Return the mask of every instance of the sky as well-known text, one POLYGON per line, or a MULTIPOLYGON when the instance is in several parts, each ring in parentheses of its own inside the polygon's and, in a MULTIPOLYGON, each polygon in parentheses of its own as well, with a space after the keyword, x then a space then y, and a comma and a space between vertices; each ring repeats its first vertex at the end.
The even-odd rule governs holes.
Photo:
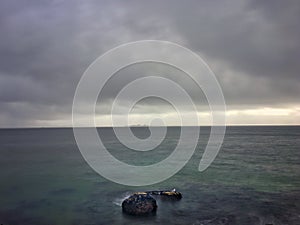
MULTIPOLYGON (((77 1, 45 0, 31 0, 25 1, 5 0, 0 2, 0 127, 47 127, 72 126, 72 106, 74 94, 79 80, 89 65, 97 58, 109 50, 121 44, 146 39, 171 41, 190 49, 201 56, 210 67, 216 76, 223 91, 226 103, 226 119, 228 125, 239 125, 272 124, 295 125, 300 124, 300 27, 300 2, 296 0, 258 0, 190 1, 170 0, 163 1, 129 0, 125 1, 117 0, 110 1, 94 0, 77 1)), ((132 79, 151 74, 160 72, 175 80, 191 94, 199 110, 200 125, 210 125, 211 115, 200 90, 177 71, 160 65, 146 65, 131 67, 119 72, 105 87, 97 109, 97 126, 111 126, 109 107, 119 90, 132 79)), ((168 103, 162 100, 149 98, 141 101, 130 113, 130 125, 145 124, 157 117, 167 120, 167 125, 178 125, 178 119, 175 111, 168 103)), ((85 115, 83 109, 82 120, 84 126, 85 115)), ((126 105, 126 99, 121 103, 126 105)))

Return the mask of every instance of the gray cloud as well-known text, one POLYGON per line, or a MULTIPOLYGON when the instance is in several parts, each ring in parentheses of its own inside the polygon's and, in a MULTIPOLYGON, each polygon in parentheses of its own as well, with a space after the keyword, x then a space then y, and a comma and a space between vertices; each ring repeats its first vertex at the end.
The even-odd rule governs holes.
POLYGON ((298 21, 300 21, 300 4, 296 1, 251 1, 247 2, 239 1, 211 1, 201 4, 196 1, 190 1, 179 6, 169 4, 169 7, 160 7, 160 14, 167 15, 172 18, 173 26, 176 27, 177 31, 185 37, 187 46, 193 50, 199 52, 212 66, 220 80, 226 96, 227 102, 231 104, 272 104, 293 103, 298 102, 298 98, 300 93, 299 84, 300 78, 299 74, 300 68, 298 61, 300 57, 300 30, 298 27, 298 21), (247 85, 244 84, 246 80, 247 85))
MULTIPOLYGON (((111 48, 123 43, 143 39, 160 39, 174 41, 187 47, 200 54, 208 63, 216 74, 222 86, 229 108, 251 108, 259 106, 279 107, 299 104, 300 90, 299 62, 300 54, 300 30, 298 26, 300 19, 300 5, 298 1, 158 1, 28 1, 7 1, 0 2, 0 123, 1 127, 17 126, 52 125, 66 124, 70 121, 72 100, 77 83, 88 65, 97 57, 111 48)), ((115 82, 107 88, 103 96, 104 105, 109 103, 120 87, 130 79, 130 77, 115 82)), ((202 93, 185 78, 174 75, 173 78, 187 89, 196 100, 202 93)), ((147 104, 152 106, 158 104, 164 110, 162 102, 147 100, 140 112, 147 112, 147 104)), ((202 106, 203 98, 200 98, 198 106, 202 106)), ((165 110, 169 110, 169 106, 165 106, 165 110)), ((139 76, 138 71, 134 76, 139 76)))

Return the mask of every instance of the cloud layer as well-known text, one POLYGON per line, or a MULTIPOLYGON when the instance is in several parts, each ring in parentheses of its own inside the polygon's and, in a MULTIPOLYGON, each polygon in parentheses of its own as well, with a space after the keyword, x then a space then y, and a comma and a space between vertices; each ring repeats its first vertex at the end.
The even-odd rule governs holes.
MULTIPOLYGON (((196 52, 204 58, 216 75, 223 89, 229 112, 229 122, 233 124, 265 123, 290 124, 299 124, 300 68, 299 60, 300 56, 300 5, 298 0, 279 1, 214 1, 61 1, 13 1, 4 0, 0 4, 0 127, 45 126, 70 126, 72 102, 77 83, 85 70, 92 61, 108 50, 126 42, 144 39, 160 39, 176 42, 196 52), (276 110, 286 110, 289 114, 274 115, 266 116, 260 111, 265 108, 276 110)), ((156 114, 158 105, 161 113, 165 117, 173 113, 168 105, 152 99, 140 104, 135 112, 135 123, 145 115, 156 114)), ((102 104, 109 104, 122 85, 141 73, 142 68, 129 72, 123 71, 122 76, 127 78, 113 80, 103 95, 102 104)), ((181 75, 174 75, 174 79, 184 86, 194 97, 201 96, 201 92, 181 75)), ((197 103, 201 109, 203 102, 203 97, 197 103)), ((99 114, 105 116, 106 112, 99 112, 99 114)))

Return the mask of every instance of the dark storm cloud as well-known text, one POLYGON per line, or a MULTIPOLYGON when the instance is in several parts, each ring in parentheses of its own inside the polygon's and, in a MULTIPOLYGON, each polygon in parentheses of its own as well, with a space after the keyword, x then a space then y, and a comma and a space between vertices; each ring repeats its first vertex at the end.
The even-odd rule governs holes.
MULTIPOLYGON (((300 5, 298 1, 171 1, 23 1, 7 1, 0 2, 0 126, 23 126, 41 124, 45 121, 70 121, 72 100, 76 86, 83 72, 94 59, 111 48, 123 43, 143 39, 161 39, 177 42, 199 53, 212 67, 221 83, 228 104, 237 107, 249 107, 259 105, 280 105, 297 104, 300 92, 299 60, 300 56, 300 30, 298 26, 300 19, 300 5)), ((104 102, 109 102, 116 91, 127 79, 123 79, 104 92, 104 102)), ((191 85, 190 92, 197 96, 198 91, 191 85)))
MULTIPOLYGON (((206 1, 201 4, 197 1, 188 1, 179 5, 166 3, 158 9, 159 15, 166 15, 178 32, 185 38, 187 46, 201 54, 213 68, 221 82, 228 103, 235 104, 277 104, 298 102, 300 91, 299 87, 300 77, 300 66, 298 62, 300 57, 300 31, 299 27, 300 15, 300 5, 298 1, 206 1), (243 80, 247 82, 247 86, 243 85, 243 80)), ((157 13, 154 6, 153 11, 157 13)))

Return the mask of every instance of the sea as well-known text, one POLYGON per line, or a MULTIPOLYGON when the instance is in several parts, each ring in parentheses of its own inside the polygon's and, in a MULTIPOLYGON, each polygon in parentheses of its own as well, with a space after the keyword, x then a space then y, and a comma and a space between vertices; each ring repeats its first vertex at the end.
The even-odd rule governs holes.
MULTIPOLYGON (((211 165, 203 172, 198 171, 199 162, 205 149, 211 128, 207 127, 200 127, 200 136, 194 154, 188 162, 177 174, 162 182, 147 186, 127 186, 115 183, 103 177, 93 170, 84 159, 76 144, 72 128, 38 128, 16 129, 0 129, 0 225, 72 225, 129 224, 133 225, 142 224, 170 224, 215 225, 235 224, 242 225, 271 225, 300 224, 300 126, 229 126, 226 131, 225 138, 218 155, 211 165), (158 208, 155 214, 147 216, 131 216, 123 214, 121 204, 124 198, 137 191, 170 190, 175 189, 182 193, 183 198, 179 201, 157 199, 158 208)), ((115 136, 112 128, 98 128, 99 135, 108 151, 119 160, 136 165, 149 165, 162 160, 170 155, 176 146, 180 135, 180 127, 168 127, 166 136, 162 143, 151 151, 139 152, 127 148, 115 136)), ((145 138, 150 135, 148 127, 132 127, 132 131, 138 138, 145 138)))

